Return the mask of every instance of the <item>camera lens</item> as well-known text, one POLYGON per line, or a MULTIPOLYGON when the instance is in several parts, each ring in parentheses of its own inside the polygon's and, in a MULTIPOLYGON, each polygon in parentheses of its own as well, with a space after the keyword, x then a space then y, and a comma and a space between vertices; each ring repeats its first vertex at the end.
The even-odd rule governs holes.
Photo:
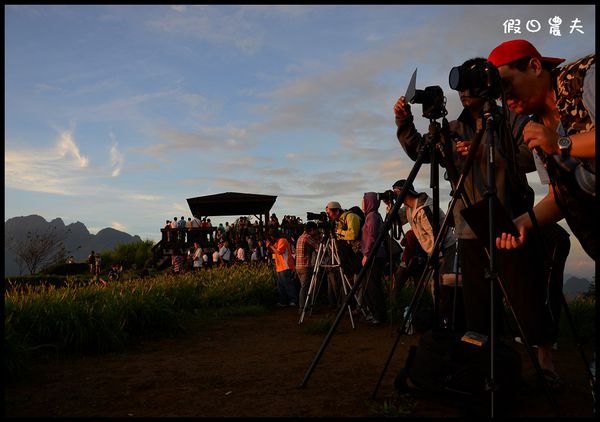
POLYGON ((460 67, 453 67, 450 72, 449 77, 449 85, 451 89, 456 90, 461 90, 460 85, 460 81, 461 77, 460 67))

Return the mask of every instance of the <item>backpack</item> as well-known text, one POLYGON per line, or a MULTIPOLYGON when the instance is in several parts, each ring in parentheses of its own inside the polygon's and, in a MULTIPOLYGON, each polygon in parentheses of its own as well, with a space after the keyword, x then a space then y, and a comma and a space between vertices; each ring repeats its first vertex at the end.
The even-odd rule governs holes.
POLYGON ((362 232, 362 229, 365 223, 365 215, 361 208, 357 206, 352 206, 348 211, 358 216, 360 221, 360 228, 358 234, 358 236, 356 240, 360 240, 362 232))
MULTIPOLYGON (((417 346, 411 346, 405 366, 399 373, 394 382, 395 388, 400 392, 413 392, 430 397, 446 399, 452 404, 468 412, 474 412, 483 415, 489 414, 490 406, 490 392, 487 387, 490 371, 490 355, 489 340, 482 347, 461 340, 463 333, 434 329, 423 334, 417 346), (407 378, 416 386, 416 390, 408 387, 407 378)), ((513 402, 518 389, 522 382, 521 373, 522 367, 520 354, 505 343, 497 342, 494 349, 495 363, 495 411, 506 411, 513 402)))

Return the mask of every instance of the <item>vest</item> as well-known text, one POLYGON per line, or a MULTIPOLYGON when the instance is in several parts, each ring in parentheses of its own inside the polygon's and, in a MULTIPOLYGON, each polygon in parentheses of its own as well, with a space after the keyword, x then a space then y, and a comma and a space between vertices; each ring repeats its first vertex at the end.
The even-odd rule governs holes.
MULTIPOLYGON (((545 163, 551 178, 556 202, 563 214, 574 235, 578 238, 583 248, 590 257, 595 260, 598 254, 598 247, 595 235, 596 217, 594 213, 594 205, 595 199, 583 193, 577 184, 572 173, 565 173, 550 159, 545 159, 545 163)), ((595 55, 590 55, 555 70, 555 86, 557 97, 557 106, 561 122, 567 135, 589 132, 595 128, 590 116, 583 104, 583 82, 586 70, 595 62, 595 55)), ((595 159, 581 159, 585 167, 595 174, 595 159)))
POLYGON ((560 117, 562 123, 568 136, 575 134, 588 132, 594 129, 594 125, 583 103, 583 84, 585 73, 590 66, 595 62, 595 54, 592 54, 560 68, 556 70, 556 81, 557 107, 560 117))

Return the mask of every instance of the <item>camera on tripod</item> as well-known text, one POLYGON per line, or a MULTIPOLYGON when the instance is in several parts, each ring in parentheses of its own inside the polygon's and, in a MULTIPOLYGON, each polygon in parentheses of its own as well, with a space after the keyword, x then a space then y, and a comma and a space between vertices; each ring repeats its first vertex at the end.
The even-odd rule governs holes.
POLYGON ((314 221, 317 223, 317 227, 323 229, 329 230, 334 228, 334 223, 330 221, 328 217, 326 212, 315 213, 311 212, 307 212, 307 221, 314 221))
POLYGON ((414 70, 409 86, 405 95, 406 101, 412 103, 422 104, 423 117, 433 120, 440 119, 447 115, 445 104, 446 100, 442 88, 438 86, 430 86, 425 88, 424 90, 416 89, 416 79, 417 69, 414 70))
POLYGON ((469 64, 466 63, 460 66, 453 67, 450 72, 449 77, 449 84, 452 89, 458 91, 464 91, 468 90, 471 96, 480 97, 491 99, 496 99, 500 97, 502 92, 502 81, 500 77, 498 69, 494 65, 488 61, 480 60, 482 61, 475 61, 469 64))
POLYGON ((385 192, 381 193, 377 193, 378 197, 379 200, 384 201, 391 202, 395 201, 396 197, 396 195, 394 191, 390 190, 386 190, 385 192))

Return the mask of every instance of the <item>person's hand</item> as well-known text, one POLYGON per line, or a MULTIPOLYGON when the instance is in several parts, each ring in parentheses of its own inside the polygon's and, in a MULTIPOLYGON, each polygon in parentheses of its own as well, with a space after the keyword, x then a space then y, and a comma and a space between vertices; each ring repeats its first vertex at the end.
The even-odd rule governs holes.
POLYGON ((401 96, 397 101, 395 105, 394 106, 394 113, 397 118, 404 119, 412 115, 411 113, 411 109, 410 105, 406 102, 405 96, 401 96))
POLYGON ((499 249, 504 249, 508 250, 515 249, 522 247, 526 240, 527 230, 524 224, 520 224, 515 220, 520 236, 516 238, 513 234, 503 232, 500 237, 496 237, 496 247, 499 249))
POLYGON ((456 148, 458 153, 466 157, 468 154, 470 149, 471 141, 467 140, 460 140, 456 142, 456 148))
POLYGON ((363 256, 362 259, 362 266, 364 266, 366 262, 368 257, 367 256, 363 256))
POLYGON ((523 138, 529 149, 531 150, 539 146, 542 150, 548 154, 560 154, 560 151, 558 147, 558 141, 559 137, 558 133, 543 125, 532 121, 530 121, 525 126, 523 130, 523 138))

